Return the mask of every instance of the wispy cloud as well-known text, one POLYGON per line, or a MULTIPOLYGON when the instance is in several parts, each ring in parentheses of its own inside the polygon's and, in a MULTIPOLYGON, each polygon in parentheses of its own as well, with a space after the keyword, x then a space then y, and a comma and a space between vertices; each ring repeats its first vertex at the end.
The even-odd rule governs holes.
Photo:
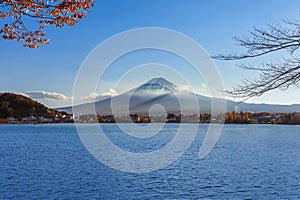
POLYGON ((22 93, 30 98, 35 99, 41 99, 58 100, 69 100, 72 98, 67 96, 66 96, 63 94, 58 93, 54 92, 38 91, 29 91, 22 93))
POLYGON ((182 91, 186 91, 193 92, 193 90, 191 86, 189 85, 178 85, 176 88, 177 91, 181 92, 182 91))
POLYGON ((109 91, 102 94, 103 97, 108 97, 117 96, 119 93, 115 90, 111 88, 110 87, 109 91))
POLYGON ((101 95, 94 92, 90 93, 89 95, 82 98, 83 99, 87 101, 92 101, 99 100, 101 97, 101 95))
POLYGON ((92 101, 96 101, 102 99, 100 98, 108 97, 117 96, 119 93, 115 90, 111 88, 110 88, 108 92, 103 92, 105 93, 100 94, 93 92, 89 94, 89 95, 82 98, 83 99, 90 102, 92 101))

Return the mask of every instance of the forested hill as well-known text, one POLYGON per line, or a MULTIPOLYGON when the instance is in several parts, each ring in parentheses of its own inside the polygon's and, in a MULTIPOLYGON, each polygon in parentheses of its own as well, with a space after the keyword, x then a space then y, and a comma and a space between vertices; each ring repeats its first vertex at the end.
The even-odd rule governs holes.
POLYGON ((6 92, 7 93, 0 93, 0 119, 5 119, 9 117, 13 117, 17 119, 30 116, 39 117, 53 118, 59 116, 65 115, 68 113, 64 112, 61 112, 47 107, 42 104, 27 97, 19 94, 10 93, 6 92))

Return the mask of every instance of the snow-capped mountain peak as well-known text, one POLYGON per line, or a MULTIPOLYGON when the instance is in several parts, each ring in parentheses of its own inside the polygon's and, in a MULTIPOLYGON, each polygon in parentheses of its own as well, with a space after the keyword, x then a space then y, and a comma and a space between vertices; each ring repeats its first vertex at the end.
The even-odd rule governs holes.
MULTIPOLYGON (((95 112, 98 114, 112 114, 112 102, 114 102, 114 112, 118 114, 128 114, 128 107, 124 106, 129 103, 129 113, 143 113, 148 111, 154 105, 160 105, 164 108, 166 112, 175 113, 179 113, 184 111, 191 114, 192 113, 199 112, 195 110, 195 104, 192 103, 195 98, 201 108, 200 113, 211 113, 211 97, 208 97, 193 93, 187 90, 183 91, 178 89, 176 85, 163 78, 153 78, 144 84, 119 95, 101 100, 94 103, 88 103, 70 107, 61 108, 58 110, 66 111, 71 113, 75 110, 75 115, 91 114, 95 112), (180 98, 180 104, 178 103, 180 98)), ((300 112, 300 105, 278 105, 262 104, 240 103, 238 108, 241 110, 251 112, 300 112)), ((227 99, 226 104, 227 111, 233 111, 238 103, 227 99)), ((214 106, 215 112, 224 112, 223 107, 217 107, 214 106)), ((222 105, 223 101, 222 99, 214 99, 221 102, 217 105, 222 105)))
POLYGON ((175 92, 177 87, 176 85, 161 77, 159 78, 154 78, 150 80, 144 84, 143 84, 137 88, 137 91, 144 90, 153 90, 151 91, 159 90, 169 92, 175 92))

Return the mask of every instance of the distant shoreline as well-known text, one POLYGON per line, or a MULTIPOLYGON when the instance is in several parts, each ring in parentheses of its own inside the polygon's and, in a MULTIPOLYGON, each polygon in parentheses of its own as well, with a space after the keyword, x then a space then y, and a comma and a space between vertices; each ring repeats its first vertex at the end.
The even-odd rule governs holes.
POLYGON ((83 124, 81 125, 87 124, 85 125, 92 124, 131 124, 170 124, 188 124, 209 125, 214 124, 218 125, 222 124, 227 125, 285 125, 290 126, 288 125, 297 126, 297 125, 299 126, 300 124, 282 124, 276 123, 278 124, 266 123, 196 123, 188 122, 172 123, 160 122, 142 123, 126 122, 108 123, 89 122, 88 123, 78 122, 72 122, 68 123, 0 123, 0 127, 2 125, 56 125, 65 124, 63 125, 70 124, 83 124))
POLYGON ((4 119, 0 117, 0 124, 55 124, 78 123, 86 124, 93 123, 161 123, 175 123, 198 124, 273 124, 296 125, 300 125, 300 113, 296 112, 292 113, 274 113, 262 112, 258 113, 244 112, 243 111, 237 112, 231 111, 233 112, 229 112, 212 115, 207 113, 186 115, 180 114, 168 113, 167 116, 150 116, 143 114, 134 114, 118 116, 111 115, 99 115, 93 114, 83 115, 75 117, 71 114, 66 114, 61 116, 57 115, 53 118, 46 118, 42 116, 32 116, 20 118, 8 117, 4 119))

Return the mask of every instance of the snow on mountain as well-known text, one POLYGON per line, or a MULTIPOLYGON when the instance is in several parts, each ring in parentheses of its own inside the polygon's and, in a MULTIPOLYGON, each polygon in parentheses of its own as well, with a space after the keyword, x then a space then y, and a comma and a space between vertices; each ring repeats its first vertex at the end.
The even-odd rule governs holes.
POLYGON ((177 87, 172 83, 163 78, 154 78, 152 79, 138 87, 134 89, 134 95, 158 95, 171 94, 175 92, 177 87))
MULTIPOLYGON (((112 113, 117 114, 142 113, 147 112, 157 104, 164 108, 166 112, 190 114, 198 112, 196 108, 198 105, 201 113, 207 112, 207 113, 211 112, 211 98, 183 90, 177 90, 178 87, 174 84, 165 79, 160 77, 161 78, 154 78, 143 84, 122 94, 92 103, 88 103, 75 106, 72 111, 72 107, 61 108, 58 110, 62 110, 73 113, 76 115, 89 114, 96 112, 98 114, 110 114, 112 113)), ((238 103, 227 99, 226 104, 226 109, 230 112, 236 110, 236 109, 245 111, 254 112, 300 112, 300 104, 290 105, 281 105, 259 104, 238 103)), ((223 99, 214 98, 217 103, 214 108, 218 113, 218 111, 222 112, 223 110, 221 106, 223 99)))

